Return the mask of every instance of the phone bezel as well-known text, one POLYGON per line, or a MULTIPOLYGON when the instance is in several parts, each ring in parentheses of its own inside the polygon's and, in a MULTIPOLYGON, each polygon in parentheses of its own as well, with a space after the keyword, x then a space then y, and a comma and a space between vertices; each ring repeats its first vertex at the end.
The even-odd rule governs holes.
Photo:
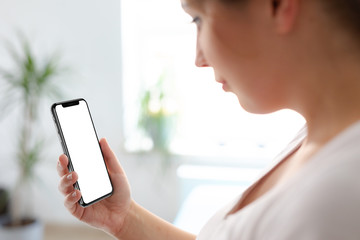
MULTIPOLYGON (((83 197, 80 198, 79 203, 82 207, 87 207, 99 201, 111 196, 113 193, 113 186, 110 175, 107 169, 107 165, 104 159, 103 152, 102 154, 100 143, 98 137, 90 110, 87 101, 83 98, 79 98, 75 99, 64 101, 54 103, 51 107, 51 112, 59 138, 64 154, 68 157, 69 161, 68 166, 67 165, 69 172, 75 171, 74 170, 71 159, 66 143, 61 127, 56 110, 57 105, 61 105, 64 107, 69 107, 77 105, 79 105, 80 101, 84 101, 88 111, 96 138, 99 145, 100 150, 102 157, 103 162, 105 165, 111 186, 111 192, 100 197, 88 203, 84 202, 83 197)), ((81 190, 79 185, 77 181, 74 185, 74 188, 79 190, 80 192, 81 190)))

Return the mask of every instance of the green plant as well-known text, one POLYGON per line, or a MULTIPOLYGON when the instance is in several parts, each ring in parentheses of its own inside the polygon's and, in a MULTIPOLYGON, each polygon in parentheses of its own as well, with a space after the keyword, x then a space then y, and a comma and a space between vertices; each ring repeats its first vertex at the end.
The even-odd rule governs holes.
POLYGON ((174 130, 176 123, 177 115, 173 105, 173 99, 169 96, 168 91, 168 87, 165 83, 167 76, 165 71, 159 78, 155 85, 145 90, 141 98, 141 104, 139 122, 138 121, 139 126, 151 139, 153 143, 153 149, 162 153, 169 153, 169 145, 171 141, 174 130))
MULTIPOLYGON (((59 57, 56 55, 49 57, 40 61, 35 54, 29 42, 24 36, 19 34, 20 42, 20 48, 17 49, 15 45, 11 44, 7 44, 7 49, 14 66, 11 68, 0 68, 0 82, 2 86, 1 103, 2 101, 0 116, 2 118, 6 116, 12 111, 20 111, 21 121, 19 124, 19 133, 18 146, 16 155, 17 165, 19 169, 19 176, 13 191, 11 203, 13 204, 19 201, 18 197, 21 190, 21 186, 30 182, 35 178, 34 168, 41 158, 41 153, 43 148, 44 140, 37 131, 36 125, 42 100, 48 97, 58 97, 61 95, 55 83, 55 78, 66 69, 60 67, 59 61, 59 57)), ((14 211, 21 208, 17 206, 12 206, 11 217, 12 221, 16 222, 23 218, 22 214, 14 211)))

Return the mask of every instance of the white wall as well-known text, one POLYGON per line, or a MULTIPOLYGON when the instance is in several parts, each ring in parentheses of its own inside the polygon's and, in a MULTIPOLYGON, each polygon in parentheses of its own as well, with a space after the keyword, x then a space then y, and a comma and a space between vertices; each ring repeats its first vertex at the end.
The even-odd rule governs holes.
MULTIPOLYGON (((58 79, 60 88, 66 93, 66 99, 81 97, 86 98, 90 106, 99 137, 106 137, 117 154, 126 171, 132 186, 133 198, 150 210, 171 221, 175 216, 178 206, 178 185, 174 167, 166 173, 162 173, 158 157, 148 157, 126 154, 121 151, 123 142, 121 130, 122 124, 121 51, 120 0, 109 0, 105 1, 97 0, 88 1, 82 0, 0 0, 0 66, 12 66, 3 44, 5 40, 16 42, 16 30, 22 30, 33 44, 40 57, 58 50, 61 54, 63 64, 71 68, 70 72, 58 79)), ((35 208, 38 215, 46 221, 57 222, 78 222, 69 215, 63 206, 63 198, 57 190, 58 178, 55 168, 58 155, 62 152, 56 136, 49 109, 51 102, 46 102, 41 107, 41 123, 44 130, 42 134, 48 139, 43 160, 37 168, 38 177, 43 180, 41 184, 36 185, 35 208)), ((0 121, 0 186, 10 187, 15 180, 16 172, 14 155, 21 116, 17 111, 0 121)))

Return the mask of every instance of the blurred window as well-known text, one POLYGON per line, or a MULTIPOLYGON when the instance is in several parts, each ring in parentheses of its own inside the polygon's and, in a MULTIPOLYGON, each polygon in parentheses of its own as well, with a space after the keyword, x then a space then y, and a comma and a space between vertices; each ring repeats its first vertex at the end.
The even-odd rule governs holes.
MULTIPOLYGON (((284 110, 268 115, 256 115, 245 112, 240 106, 237 99, 233 94, 224 92, 220 84, 215 81, 212 68, 198 68, 194 66, 195 56, 196 26, 191 23, 191 18, 182 10, 180 0, 122 0, 122 30, 124 105, 124 133, 126 140, 126 148, 130 151, 143 150, 151 147, 152 143, 139 128, 138 119, 144 93, 150 89, 163 88, 166 96, 164 106, 166 112, 176 115, 177 121, 176 127, 171 127, 174 131, 170 149, 173 153, 182 155, 219 157, 227 159, 256 159, 271 158, 279 152, 304 124, 304 120, 297 114, 288 110, 284 110), (163 84, 159 88, 159 81, 163 84)), ((149 105, 155 112, 159 107, 159 102, 154 101, 149 105)))

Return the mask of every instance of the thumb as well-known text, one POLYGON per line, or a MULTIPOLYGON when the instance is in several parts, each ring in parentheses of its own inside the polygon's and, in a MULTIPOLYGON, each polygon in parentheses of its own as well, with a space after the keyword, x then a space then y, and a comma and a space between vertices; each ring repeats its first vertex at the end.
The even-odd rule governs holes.
POLYGON ((116 156, 112 150, 111 149, 106 139, 104 138, 103 138, 99 140, 101 148, 104 158, 104 159, 107 165, 107 167, 110 172, 117 173, 123 173, 123 170, 116 156))

